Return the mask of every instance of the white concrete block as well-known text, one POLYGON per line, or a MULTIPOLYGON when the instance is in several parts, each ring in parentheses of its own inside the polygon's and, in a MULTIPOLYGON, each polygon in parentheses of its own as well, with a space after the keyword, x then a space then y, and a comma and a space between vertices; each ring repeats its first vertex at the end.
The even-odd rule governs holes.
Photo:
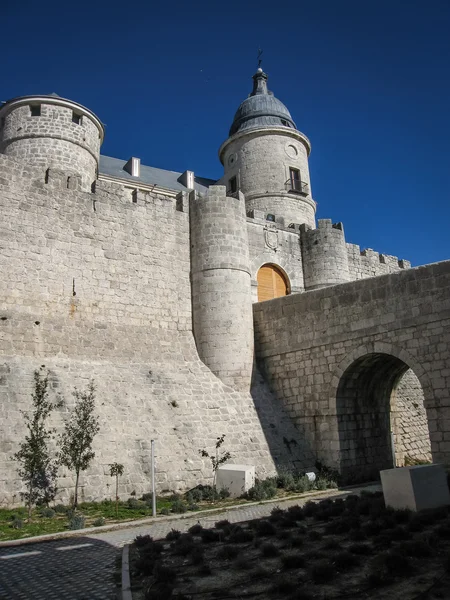
POLYGON ((384 470, 380 472, 385 504, 395 509, 408 509, 416 511, 450 505, 450 496, 445 469, 440 463, 430 465, 421 465, 384 470))
POLYGON ((225 464, 218 468, 216 476, 216 486, 218 490, 225 488, 230 492, 230 496, 233 498, 239 497, 255 485, 255 467, 250 465, 225 464))

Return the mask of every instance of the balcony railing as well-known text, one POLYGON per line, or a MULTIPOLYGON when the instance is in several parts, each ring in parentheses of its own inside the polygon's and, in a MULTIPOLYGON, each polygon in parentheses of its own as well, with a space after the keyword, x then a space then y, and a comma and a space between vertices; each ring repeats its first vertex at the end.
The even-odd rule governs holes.
POLYGON ((300 194, 306 196, 309 194, 309 183, 294 179, 290 179, 285 182, 285 187, 288 192, 292 192, 300 194))
POLYGON ((232 197, 238 199, 239 197, 239 189, 232 191, 229 188, 226 193, 226 194, 228 197, 232 197))

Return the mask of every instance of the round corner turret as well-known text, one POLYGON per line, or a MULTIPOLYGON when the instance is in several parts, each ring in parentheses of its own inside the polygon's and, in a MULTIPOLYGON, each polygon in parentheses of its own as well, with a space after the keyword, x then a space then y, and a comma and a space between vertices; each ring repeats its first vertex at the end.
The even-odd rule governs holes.
POLYGON ((65 172, 69 176, 80 176, 82 190, 89 191, 98 174, 100 147, 104 137, 104 128, 101 122, 93 112, 78 103, 60 97, 55 94, 18 97, 8 101, 0 107, 0 153, 16 158, 32 166, 42 167, 44 171, 48 169, 57 169, 65 172))
POLYGON ((304 280, 305 290, 313 290, 350 281, 350 277, 347 248, 342 223, 333 224, 331 219, 319 219, 317 229, 311 229, 303 225, 300 229, 300 235, 304 273, 304 280))

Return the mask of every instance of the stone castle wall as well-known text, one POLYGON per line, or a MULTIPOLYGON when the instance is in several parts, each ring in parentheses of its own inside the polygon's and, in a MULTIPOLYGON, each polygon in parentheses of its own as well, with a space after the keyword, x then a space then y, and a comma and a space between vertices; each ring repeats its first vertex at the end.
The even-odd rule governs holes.
MULTIPOLYGON (((120 494, 150 491, 150 439, 156 439, 158 490, 184 489, 211 480, 211 468, 199 454, 201 448, 213 450, 216 438, 225 432, 226 446, 235 462, 255 464, 260 476, 274 472, 275 463, 308 468, 312 462, 301 443, 288 449, 283 441, 286 422, 261 400, 258 410, 249 393, 238 392, 224 385, 199 359, 192 333, 188 212, 176 209, 176 199, 142 192, 131 195, 122 186, 98 182, 95 193, 85 193, 57 186, 61 179, 51 171, 47 184, 40 170, 0 154, 0 205, 3 217, 0 228, 0 333, 0 503, 17 502, 21 486, 12 457, 25 433, 21 411, 30 409, 33 371, 43 365, 49 370, 53 397, 61 393, 67 405, 56 412, 53 421, 59 432, 72 400, 74 385, 83 390, 92 377, 96 386, 96 407, 102 427, 95 443, 96 458, 92 467, 81 478, 84 499, 107 497, 110 484, 109 465, 117 460, 126 466, 120 494), (272 432, 275 426, 281 435, 275 439, 272 432)), ((73 488, 73 477, 61 470, 61 495, 67 497, 73 488)))
POLYGON ((347 243, 348 261, 350 276, 351 280, 363 279, 376 276, 395 272, 410 268, 411 264, 409 261, 397 258, 397 257, 379 253, 371 249, 365 249, 361 251, 360 246, 355 244, 347 243))
POLYGON ((413 371, 409 369, 395 386, 391 399, 391 427, 393 435, 396 463, 399 466, 416 461, 432 461, 426 410, 424 404, 424 396, 420 382, 413 371))
POLYGON ((290 296, 254 305, 256 352, 259 363, 275 394, 322 462, 349 470, 376 465, 379 456, 382 468, 389 459, 389 395, 396 382, 409 366, 418 378, 424 393, 433 460, 450 464, 449 413, 450 361, 450 261, 290 296), (380 457, 382 445, 386 455, 380 457), (380 421, 381 409, 385 414, 380 421))

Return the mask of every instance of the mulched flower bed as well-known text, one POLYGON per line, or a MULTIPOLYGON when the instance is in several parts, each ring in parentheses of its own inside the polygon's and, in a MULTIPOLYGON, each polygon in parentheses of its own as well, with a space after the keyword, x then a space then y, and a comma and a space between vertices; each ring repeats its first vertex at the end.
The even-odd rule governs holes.
POLYGON ((213 529, 205 529, 198 523, 185 534, 173 529, 164 540, 155 541, 149 536, 137 537, 131 549, 131 574, 134 600, 216 600, 232 598, 283 599, 296 600, 346 598, 380 598, 388 600, 427 600, 450 597, 450 509, 446 508, 416 513, 386 509, 381 493, 365 493, 360 496, 351 495, 346 498, 330 499, 285 509, 275 508, 267 519, 231 524, 227 521, 218 521, 213 529))

